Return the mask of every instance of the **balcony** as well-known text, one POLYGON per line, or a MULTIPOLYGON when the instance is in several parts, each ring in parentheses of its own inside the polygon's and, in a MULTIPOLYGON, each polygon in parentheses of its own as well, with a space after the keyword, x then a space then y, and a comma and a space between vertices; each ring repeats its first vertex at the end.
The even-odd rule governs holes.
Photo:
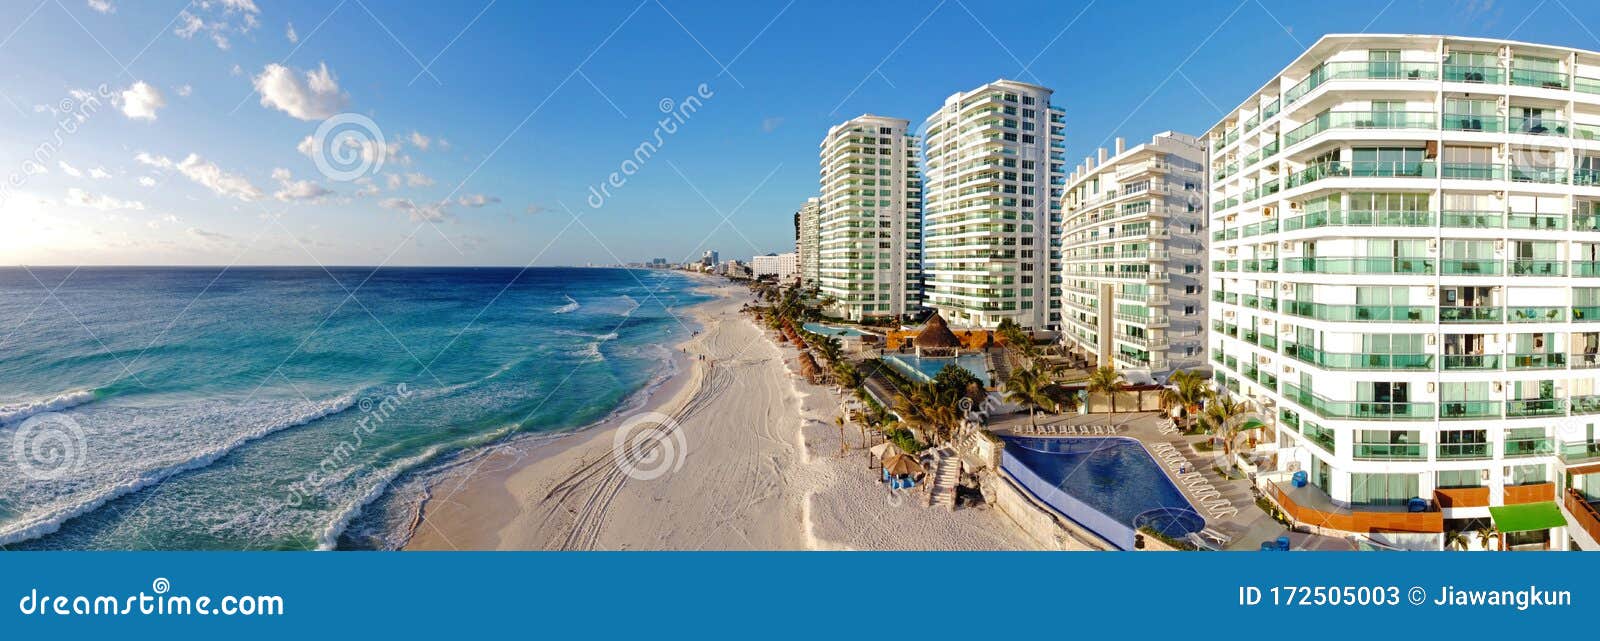
POLYGON ((1546 437, 1533 438, 1507 439, 1503 445, 1503 458, 1514 458, 1544 456, 1550 456, 1554 454, 1554 444, 1553 439, 1546 437))
POLYGON ((1399 306, 1346 305, 1338 305, 1297 301, 1283 301, 1281 305, 1285 313, 1310 319, 1335 322, 1410 322, 1423 323, 1432 322, 1435 316, 1433 307, 1399 306))
POLYGON ((1285 397, 1307 408, 1323 418, 1338 419, 1391 421, 1427 420, 1434 419, 1434 407, 1432 403, 1422 403, 1367 401, 1342 401, 1330 400, 1310 392, 1304 391, 1293 385, 1285 384, 1282 389, 1285 397))
POLYGON ((1565 230, 1567 226, 1566 216, 1562 214, 1541 214, 1513 212, 1507 216, 1507 227, 1511 229, 1538 230, 1565 230))
POLYGON ((1500 354, 1448 354, 1443 357, 1443 369, 1448 370, 1500 370, 1500 354))
POLYGON ((1567 315, 1565 307, 1514 307, 1508 309, 1508 323, 1564 322, 1567 315))
POLYGON ((1514 66, 1510 70, 1511 85, 1560 89, 1566 89, 1568 85, 1568 78, 1566 73, 1530 69, 1514 66))
POLYGON ((1309 273, 1339 275, 1368 274, 1415 274, 1419 275, 1435 273, 1433 260, 1426 258, 1366 257, 1304 257, 1282 259, 1284 273, 1309 273))
POLYGON ((1518 399, 1506 401, 1507 410, 1505 415, 1509 418, 1520 417, 1566 416, 1567 412, 1567 404, 1566 399, 1518 399))
POLYGON ((1441 401, 1439 418, 1443 420, 1473 420, 1493 418, 1500 418, 1502 414, 1502 404, 1497 401, 1441 401))
POLYGON ((1361 353, 1330 353, 1307 346, 1293 343, 1285 343, 1283 353, 1300 361, 1326 369, 1335 370, 1408 371, 1434 371, 1433 354, 1383 354, 1361 353))
POLYGON ((1491 458, 1488 443, 1439 443, 1437 447, 1437 459, 1442 460, 1478 460, 1491 458))
POLYGON ((1478 66, 1445 64, 1443 68, 1443 79, 1447 82, 1459 82, 1481 84, 1505 84, 1505 71, 1499 67, 1491 66, 1478 66))
POLYGON ((1438 308, 1440 323, 1498 323, 1502 322, 1504 308, 1496 306, 1464 306, 1454 307, 1442 306, 1438 308))
POLYGON ((1565 506, 1568 512, 1574 516, 1578 526, 1594 540, 1600 541, 1600 512, 1575 489, 1568 487, 1565 499, 1565 506))
POLYGON ((1447 259, 1441 260, 1440 266, 1442 275, 1465 276, 1497 276, 1501 274, 1503 265, 1499 260, 1485 259, 1447 259))
POLYGON ((1427 455, 1423 445, 1419 444, 1363 443, 1357 442, 1354 448, 1354 458, 1358 460, 1368 460, 1415 461, 1426 460, 1427 455))
POLYGON ((1452 488, 1438 488, 1435 492, 1435 502, 1442 508, 1452 509, 1459 508, 1486 507, 1490 505, 1489 487, 1454 487, 1452 488))
POLYGON ((1444 531, 1443 513, 1438 511, 1408 512, 1406 506, 1342 506, 1336 503, 1321 490, 1311 485, 1298 488, 1286 488, 1276 483, 1270 483, 1269 490, 1271 497, 1289 517, 1298 523, 1347 532, 1386 533, 1401 532, 1438 534, 1444 531))
POLYGON ((1483 211, 1447 211, 1441 212, 1441 223, 1442 227, 1459 228, 1475 228, 1480 229, 1501 228, 1505 226, 1503 212, 1483 211))

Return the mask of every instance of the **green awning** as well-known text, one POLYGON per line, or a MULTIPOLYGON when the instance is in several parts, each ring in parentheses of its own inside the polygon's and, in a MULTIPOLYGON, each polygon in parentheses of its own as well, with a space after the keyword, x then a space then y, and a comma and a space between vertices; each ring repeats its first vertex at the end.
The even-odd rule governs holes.
POLYGON ((1567 523, 1556 503, 1548 501, 1504 506, 1493 506, 1489 509, 1497 530, 1504 533, 1534 531, 1566 526, 1567 523))
POLYGON ((1261 428, 1267 426, 1264 422, 1256 418, 1249 418, 1239 427, 1240 431, 1246 431, 1258 428, 1261 428))

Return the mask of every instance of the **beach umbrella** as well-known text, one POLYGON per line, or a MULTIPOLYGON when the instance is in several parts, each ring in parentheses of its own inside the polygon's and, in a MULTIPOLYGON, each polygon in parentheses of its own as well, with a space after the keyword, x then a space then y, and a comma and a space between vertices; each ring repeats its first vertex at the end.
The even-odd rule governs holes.
POLYGON ((883 464, 884 469, 890 474, 895 476, 908 475, 914 475, 923 472, 923 467, 917 460, 909 455, 902 453, 897 453, 884 459, 883 464))

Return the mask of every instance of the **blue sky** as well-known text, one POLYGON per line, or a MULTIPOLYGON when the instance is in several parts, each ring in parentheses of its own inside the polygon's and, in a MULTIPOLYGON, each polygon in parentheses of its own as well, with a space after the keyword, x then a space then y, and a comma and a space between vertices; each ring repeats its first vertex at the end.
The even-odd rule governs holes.
POLYGON ((1196 2, 780 2, 592 1, 584 3, 217 0, 2 0, 0 37, 0 264, 576 264, 687 257, 709 248, 731 258, 792 248, 791 212, 817 189, 817 144, 829 125, 868 111, 921 122, 948 95, 1004 76, 1050 86, 1066 110, 1069 158, 1081 158, 1119 134, 1134 142, 1166 128, 1199 134, 1324 33, 1368 31, 1488 36, 1600 49, 1592 28, 1572 15, 1576 0, 1517 3, 1492 1, 1196 2), (385 142, 381 169, 369 129, 334 128, 333 146, 366 136, 367 155, 333 168, 360 178, 344 182, 319 167, 306 141, 338 113, 369 118, 385 142), (660 149, 595 208, 590 194, 644 142, 660 139, 660 149), (677 107, 699 92, 706 98, 671 131, 659 132, 664 100, 677 107))

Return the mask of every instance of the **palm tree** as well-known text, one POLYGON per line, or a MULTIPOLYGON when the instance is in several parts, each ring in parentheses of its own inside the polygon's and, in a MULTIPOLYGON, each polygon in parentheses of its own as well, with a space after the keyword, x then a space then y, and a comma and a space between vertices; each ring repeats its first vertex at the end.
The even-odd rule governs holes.
POLYGON ((833 370, 837 383, 844 388, 849 389, 853 389, 859 387, 863 381, 863 377, 860 372, 855 366, 848 362, 842 361, 836 361, 833 365, 833 370))
POLYGON ((1231 454, 1233 432, 1236 428, 1234 418, 1244 413, 1248 409, 1245 404, 1229 396, 1224 395, 1214 397, 1207 402, 1202 417, 1203 422, 1223 439, 1224 453, 1231 454))
POLYGON ((1464 530, 1450 530, 1445 533, 1444 544, 1444 548, 1448 550, 1453 548, 1462 550, 1466 549, 1468 542, 1467 532, 1464 530))
POLYGON ((1500 535, 1497 531, 1492 523, 1486 523, 1476 530, 1476 534, 1480 543, 1482 544, 1485 550, 1492 550, 1489 541, 1492 539, 1498 539, 1500 535))
POLYGON ((847 454, 847 443, 845 440, 845 430, 846 420, 845 416, 842 414, 835 417, 834 422, 839 430, 841 445, 840 458, 844 458, 847 454))
POLYGON ((1178 370, 1169 379, 1169 386, 1162 391, 1163 398, 1168 404, 1181 407, 1184 413, 1183 418, 1185 429, 1196 416, 1207 399, 1212 395, 1206 384, 1206 377, 1193 370, 1178 370))
POLYGON ((1101 366, 1091 373, 1086 383, 1086 389, 1090 394, 1103 393, 1107 395, 1110 402, 1106 422, 1111 423, 1111 416, 1116 410, 1115 397, 1126 385, 1122 375, 1110 366, 1101 366))
POLYGON ((1030 367, 1013 371, 1005 382, 1005 397, 1007 401, 1026 406, 1029 410, 1031 426, 1037 427, 1036 414, 1038 409, 1053 404, 1053 400, 1045 393, 1050 381, 1039 368, 1030 367))

